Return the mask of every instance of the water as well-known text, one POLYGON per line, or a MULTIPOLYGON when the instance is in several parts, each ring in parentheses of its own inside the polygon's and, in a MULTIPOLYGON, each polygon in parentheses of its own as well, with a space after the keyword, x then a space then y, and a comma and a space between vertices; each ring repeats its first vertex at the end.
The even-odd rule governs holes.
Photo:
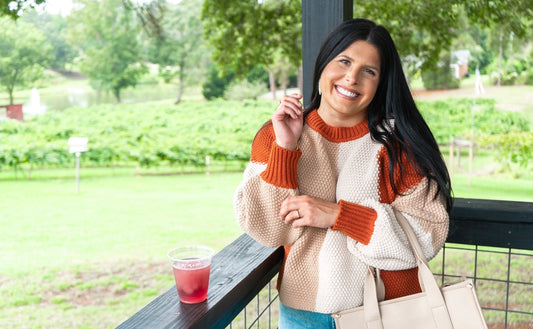
POLYGON ((39 91, 35 88, 32 88, 30 95, 30 98, 27 103, 23 104, 23 111, 24 115, 33 115, 40 114, 44 113, 47 109, 47 108, 46 104, 42 104, 40 99, 40 95, 39 91))
MULTIPOLYGON (((117 104, 116 98, 110 93, 97 91, 77 86, 65 86, 64 88, 56 89, 52 92, 42 92, 35 88, 32 89, 29 98, 22 102, 24 115, 36 115, 44 113, 47 111, 61 111, 71 107, 87 107, 100 104, 117 104)), ((173 85, 147 85, 138 85, 135 89, 131 88, 126 89, 121 92, 121 103, 132 103, 157 100, 175 99, 177 94, 177 86, 173 85)))

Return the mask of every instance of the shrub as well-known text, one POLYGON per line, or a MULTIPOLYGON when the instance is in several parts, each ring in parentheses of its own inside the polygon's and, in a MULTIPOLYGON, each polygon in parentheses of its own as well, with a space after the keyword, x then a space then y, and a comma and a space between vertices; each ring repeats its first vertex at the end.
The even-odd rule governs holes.
POLYGON ((450 61, 451 60, 447 59, 440 62, 436 68, 428 68, 422 70, 422 78, 424 87, 426 90, 445 89, 450 89, 459 88, 461 82, 454 75, 452 68, 450 66, 450 61))
MULTIPOLYGON (((500 77, 500 85, 515 85, 517 81, 518 77, 517 73, 513 71, 508 71, 502 70, 500 77)), ((492 82, 493 85, 497 85, 498 79, 498 73, 497 71, 490 73, 490 78, 492 82)))
POLYGON ((533 132, 512 132, 510 133, 505 133, 485 136, 480 139, 480 144, 483 146, 491 146, 495 148, 499 162, 510 168, 510 164, 515 164, 526 169, 531 163, 530 161, 533 156, 533 132))
POLYGON ((533 67, 532 67, 522 73, 520 82, 529 85, 533 85, 533 67))
POLYGON ((206 100, 210 100, 223 97, 226 89, 233 79, 233 74, 229 72, 226 76, 221 76, 219 70, 213 65, 209 70, 207 80, 202 86, 202 94, 206 100))

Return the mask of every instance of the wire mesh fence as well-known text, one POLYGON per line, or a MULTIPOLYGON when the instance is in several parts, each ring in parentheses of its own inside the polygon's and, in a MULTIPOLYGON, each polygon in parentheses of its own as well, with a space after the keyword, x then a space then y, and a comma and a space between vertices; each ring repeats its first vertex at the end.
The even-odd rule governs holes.
POLYGON ((276 285, 277 277, 276 275, 260 292, 235 318, 226 329, 251 329, 255 328, 260 329, 277 329, 279 309, 279 300, 276 285))
POLYGON ((429 264, 435 276, 439 279, 441 284, 451 283, 463 277, 471 278, 475 282, 476 290, 489 329, 533 329, 533 251, 505 248, 487 247, 475 245, 453 244, 447 243, 437 256, 429 264))

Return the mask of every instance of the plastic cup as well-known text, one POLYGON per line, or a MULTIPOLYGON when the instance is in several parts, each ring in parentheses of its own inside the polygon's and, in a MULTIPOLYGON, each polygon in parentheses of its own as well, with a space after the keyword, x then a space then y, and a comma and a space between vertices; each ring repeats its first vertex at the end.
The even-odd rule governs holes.
POLYGON ((202 246, 196 246, 187 246, 179 247, 168 252, 168 256, 172 265, 177 291, 181 302, 189 304, 199 303, 206 300, 208 291, 211 262, 214 250, 208 247, 202 246))

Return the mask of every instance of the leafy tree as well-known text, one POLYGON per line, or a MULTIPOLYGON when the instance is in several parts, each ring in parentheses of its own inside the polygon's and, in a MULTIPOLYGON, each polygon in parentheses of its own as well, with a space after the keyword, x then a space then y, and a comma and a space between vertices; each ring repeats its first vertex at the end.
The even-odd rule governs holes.
POLYGON ((293 67, 299 67, 301 60, 301 0, 260 0, 233 1, 205 0, 202 12, 202 19, 204 23, 204 35, 206 39, 214 48, 212 58, 225 75, 225 66, 234 68, 236 76, 245 77, 248 71, 257 65, 264 65, 269 72, 271 89, 275 88, 274 65, 279 58, 286 58, 293 67), (219 10, 222 6, 223 10, 219 10))
POLYGON ((0 18, 0 45, 0 85, 5 88, 9 96, 9 101, 12 105, 14 100, 13 93, 16 86, 28 86, 40 78, 43 73, 43 67, 49 59, 51 52, 51 47, 46 41, 45 36, 31 25, 20 21, 16 22, 8 18, 0 18))
POLYGON ((81 0, 82 8, 72 12, 68 19, 71 26, 69 37, 72 42, 80 46, 83 56, 80 67, 82 73, 88 76, 94 89, 111 91, 119 103, 121 90, 128 87, 134 87, 142 75, 147 72, 147 67, 141 63, 141 51, 140 44, 137 38, 139 30, 132 12, 124 7, 121 0, 103 0, 99 1, 81 0))
POLYGON ((35 6, 40 4, 45 3, 46 0, 0 0, 0 16, 8 16, 13 19, 17 19, 22 13, 24 9, 29 8, 35 7, 35 6))
POLYGON ((62 71, 66 71, 66 65, 72 63, 77 54, 76 50, 71 45, 67 43, 67 22, 64 16, 58 15, 51 15, 45 11, 38 13, 34 10, 25 13, 21 18, 23 21, 34 25, 36 29, 41 30, 52 47, 53 55, 49 62, 49 66, 54 69, 62 71))
POLYGON ((201 4, 201 0, 190 0, 188 1, 182 1, 176 5, 169 5, 165 11, 159 24, 160 28, 153 41, 151 52, 151 60, 155 63, 159 64, 159 73, 167 83, 176 78, 178 79, 178 90, 176 104, 180 103, 184 87, 184 83, 186 78, 194 69, 198 69, 204 61, 204 57, 207 52, 203 46, 202 31, 202 24, 200 18, 201 4))
POLYGON ((355 1, 355 15, 359 17, 367 17, 387 27, 393 36, 402 56, 415 55, 423 61, 423 68, 431 68, 436 66, 440 59, 443 52, 447 54, 454 39, 465 30, 465 24, 489 27, 499 31, 502 27, 508 31, 513 31, 518 38, 524 38, 529 28, 530 21, 533 16, 533 0, 524 0, 520 1, 512 0, 489 1, 481 0, 403 0, 393 1, 379 0, 377 1, 355 1))
MULTIPOLYGON (((502 26, 505 31, 513 31, 517 39, 524 39, 527 31, 531 30, 530 23, 533 16, 533 0, 503 0, 497 1, 475 0, 390 0, 362 1, 354 0, 354 16, 369 18, 386 27, 391 33, 403 59, 414 54, 422 64, 421 69, 436 67, 443 55, 449 53, 453 40, 464 31, 465 23, 499 30, 502 26)), ((206 0, 204 4, 203 17, 205 24, 205 36, 214 48, 213 59, 218 66, 234 65, 237 74, 242 75, 256 64, 263 64, 269 67, 279 56, 289 58, 290 62, 297 67, 301 58, 300 40, 301 26, 301 6, 299 1, 265 0, 230 1, 206 0), (217 10, 222 6, 224 11, 217 10)))
POLYGON ((466 28, 467 33, 461 35, 459 39, 454 44, 454 49, 469 49, 472 57, 468 64, 472 67, 478 68, 482 74, 486 74, 486 67, 490 64, 494 57, 488 46, 488 39, 490 31, 486 28, 482 28, 476 25, 471 25, 466 28))

